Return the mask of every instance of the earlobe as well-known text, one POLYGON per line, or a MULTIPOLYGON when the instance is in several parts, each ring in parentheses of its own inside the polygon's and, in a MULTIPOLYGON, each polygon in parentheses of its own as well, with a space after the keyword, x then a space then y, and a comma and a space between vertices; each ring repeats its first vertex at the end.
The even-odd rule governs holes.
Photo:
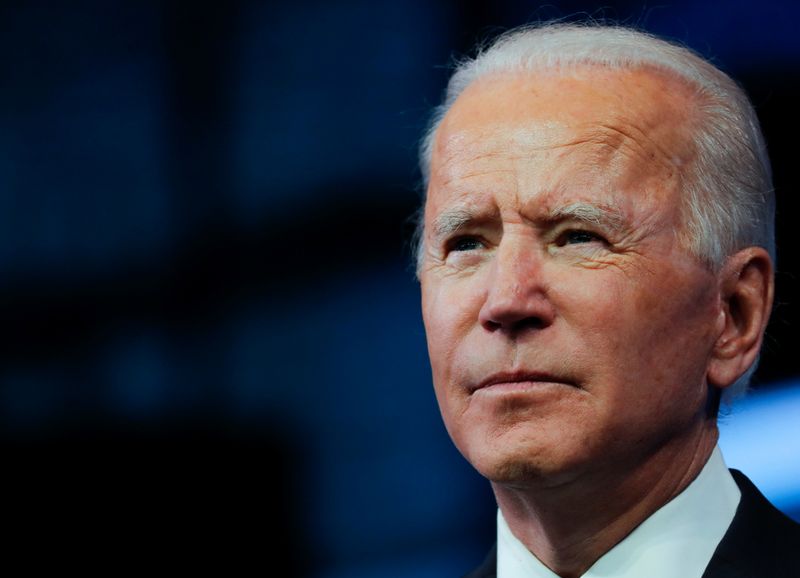
POLYGON ((774 287, 772 261, 765 249, 758 247, 747 247, 729 257, 720 273, 721 307, 717 335, 708 369, 708 383, 719 388, 725 388, 733 384, 756 361, 772 306, 774 287))

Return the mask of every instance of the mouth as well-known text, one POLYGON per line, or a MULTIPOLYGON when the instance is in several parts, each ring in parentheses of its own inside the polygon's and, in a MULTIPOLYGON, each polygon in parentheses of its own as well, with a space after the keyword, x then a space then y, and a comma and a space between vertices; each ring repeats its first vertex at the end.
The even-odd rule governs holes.
POLYGON ((518 372, 500 372, 493 374, 469 389, 469 393, 473 394, 479 391, 503 393, 523 392, 548 386, 562 386, 577 387, 577 384, 565 378, 542 372, 516 371, 518 372))

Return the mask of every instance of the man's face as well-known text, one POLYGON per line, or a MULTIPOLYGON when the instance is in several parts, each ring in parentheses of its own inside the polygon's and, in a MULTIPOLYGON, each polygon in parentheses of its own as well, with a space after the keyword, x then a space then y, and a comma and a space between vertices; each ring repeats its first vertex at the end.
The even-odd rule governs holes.
POLYGON ((666 444, 690 444, 704 418, 707 364, 722 318, 717 277, 686 251, 680 240, 682 175, 694 156, 688 133, 691 98, 686 87, 652 72, 622 71, 585 67, 568 74, 499 75, 477 81, 461 95, 440 126, 434 148, 425 215, 424 255, 420 272, 423 311, 436 394, 446 426, 457 447, 482 474, 496 482, 519 483, 537 479, 560 483, 587 472, 631 467, 666 444))

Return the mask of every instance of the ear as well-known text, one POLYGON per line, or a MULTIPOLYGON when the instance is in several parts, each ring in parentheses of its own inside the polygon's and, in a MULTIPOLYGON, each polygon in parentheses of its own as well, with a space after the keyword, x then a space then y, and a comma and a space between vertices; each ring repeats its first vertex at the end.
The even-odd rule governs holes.
POLYGON ((725 388, 733 384, 756 361, 772 306, 774 291, 773 264, 767 251, 759 247, 749 247, 741 250, 728 258, 720 273, 720 283, 721 305, 718 322, 718 336, 713 348, 707 374, 709 384, 719 388, 725 388))

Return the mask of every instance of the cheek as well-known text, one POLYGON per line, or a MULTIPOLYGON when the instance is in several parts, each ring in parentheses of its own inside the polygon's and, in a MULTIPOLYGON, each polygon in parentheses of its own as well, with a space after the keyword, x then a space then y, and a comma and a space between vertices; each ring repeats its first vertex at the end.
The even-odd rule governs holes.
POLYGON ((595 283, 581 283, 580 297, 584 303, 579 308, 584 319, 585 336, 592 342, 585 352, 594 356, 595 366, 616 382, 628 385, 620 387, 619 396, 645 397, 654 402, 660 395, 674 395, 676 388, 685 387, 703 393, 705 368, 713 341, 713 329, 716 317, 713 293, 708 287, 692 279, 665 274, 636 279, 621 277, 601 279, 599 275, 594 279, 595 283))
POLYGON ((422 294, 422 309, 429 354, 437 396, 441 395, 441 390, 450 382, 454 363, 455 353, 469 331, 471 315, 471 295, 457 284, 444 282, 440 280, 434 283, 423 283, 422 294))
POLYGON ((458 344, 476 324, 480 307, 480 294, 469 280, 448 279, 425 284, 422 293, 422 309, 429 350, 443 356, 434 358, 437 362, 441 360, 447 361, 458 344))
POLYGON ((465 377, 464 373, 482 349, 473 345, 478 321, 478 314, 481 304, 479 284, 473 279, 447 279, 437 279, 435 283, 422 283, 422 308, 435 394, 446 426, 451 435, 457 437, 458 421, 468 406, 468 398, 459 385, 465 377))

